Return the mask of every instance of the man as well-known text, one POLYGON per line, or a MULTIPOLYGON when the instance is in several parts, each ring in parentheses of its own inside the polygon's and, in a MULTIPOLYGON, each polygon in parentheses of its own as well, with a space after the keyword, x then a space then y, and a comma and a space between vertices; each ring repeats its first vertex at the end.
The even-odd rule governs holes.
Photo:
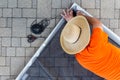
POLYGON ((63 29, 61 33, 60 40, 61 45, 64 51, 69 54, 74 54, 76 59, 78 62, 80 64, 85 68, 89 70, 99 76, 104 78, 108 80, 120 80, 120 49, 115 46, 108 41, 108 35, 103 31, 102 24, 98 19, 91 17, 87 16, 83 14, 79 11, 77 11, 76 16, 77 17, 73 17, 73 11, 68 9, 65 11, 64 9, 63 14, 60 15, 67 21, 67 23, 63 29), (90 37, 90 31, 89 24, 92 25, 92 32, 90 37))

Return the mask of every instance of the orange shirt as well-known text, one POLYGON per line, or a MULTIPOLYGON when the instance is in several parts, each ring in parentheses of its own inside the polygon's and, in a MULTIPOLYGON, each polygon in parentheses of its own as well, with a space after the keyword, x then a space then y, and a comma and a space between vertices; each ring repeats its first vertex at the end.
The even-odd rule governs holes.
POLYGON ((120 80, 120 49, 116 47, 109 42, 108 41, 108 35, 99 28, 94 28, 92 32, 92 35, 91 36, 89 45, 85 48, 82 52, 78 53, 75 55, 76 59, 79 63, 80 64, 85 68, 89 70, 97 75, 102 77, 108 80, 120 80))

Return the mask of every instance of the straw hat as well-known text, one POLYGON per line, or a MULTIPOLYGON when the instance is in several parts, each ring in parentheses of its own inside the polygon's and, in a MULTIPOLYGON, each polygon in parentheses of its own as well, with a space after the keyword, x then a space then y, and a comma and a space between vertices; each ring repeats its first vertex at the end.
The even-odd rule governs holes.
POLYGON ((68 22, 63 29, 60 36, 60 42, 63 49, 66 53, 71 54, 75 54, 82 51, 88 44, 90 40, 90 30, 89 25, 85 17, 81 16, 78 16, 73 18, 69 21, 68 22))

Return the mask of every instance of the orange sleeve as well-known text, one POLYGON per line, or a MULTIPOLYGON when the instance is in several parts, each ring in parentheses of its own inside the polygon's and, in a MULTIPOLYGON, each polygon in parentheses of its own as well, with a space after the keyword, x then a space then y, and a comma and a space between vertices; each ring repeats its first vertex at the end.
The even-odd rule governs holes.
POLYGON ((82 55, 91 57, 89 56, 93 57, 91 56, 95 56, 98 57, 96 56, 100 57, 104 56, 102 53, 104 45, 106 45, 106 42, 108 42, 108 37, 106 33, 104 32, 99 28, 94 28, 92 32, 92 33, 89 44, 88 45, 84 50, 79 53, 82 55))
POLYGON ((87 48, 88 52, 97 52, 102 48, 106 41, 107 42, 108 41, 108 37, 106 33, 99 28, 94 28, 92 32, 91 39, 90 37, 90 42, 87 48))
POLYGON ((92 32, 92 34, 90 40, 89 47, 93 47, 91 48, 96 47, 100 46, 103 41, 103 31, 99 28, 94 28, 92 32))

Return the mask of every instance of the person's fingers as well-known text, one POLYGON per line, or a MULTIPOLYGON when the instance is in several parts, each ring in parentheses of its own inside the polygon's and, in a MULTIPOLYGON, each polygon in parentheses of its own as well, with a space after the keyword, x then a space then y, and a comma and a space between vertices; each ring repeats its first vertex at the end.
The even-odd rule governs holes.
POLYGON ((76 15, 79 16, 77 15, 81 15, 83 14, 79 11, 78 10, 76 15))
POLYGON ((80 15, 85 16, 86 14, 82 11, 77 11, 77 15, 80 15))
POLYGON ((66 16, 67 14, 65 10, 63 10, 64 15, 66 16))
POLYGON ((80 13, 80 10, 78 10, 77 13, 80 13))
POLYGON ((70 9, 67 9, 67 15, 70 15, 70 9))
POLYGON ((61 14, 62 17, 65 18, 65 15, 61 14))
POLYGON ((73 16, 73 10, 70 10, 70 15, 73 16))
POLYGON ((73 15, 73 11, 69 9, 65 10, 62 11, 64 12, 60 15, 67 21, 70 21, 68 20, 72 19, 73 15))

